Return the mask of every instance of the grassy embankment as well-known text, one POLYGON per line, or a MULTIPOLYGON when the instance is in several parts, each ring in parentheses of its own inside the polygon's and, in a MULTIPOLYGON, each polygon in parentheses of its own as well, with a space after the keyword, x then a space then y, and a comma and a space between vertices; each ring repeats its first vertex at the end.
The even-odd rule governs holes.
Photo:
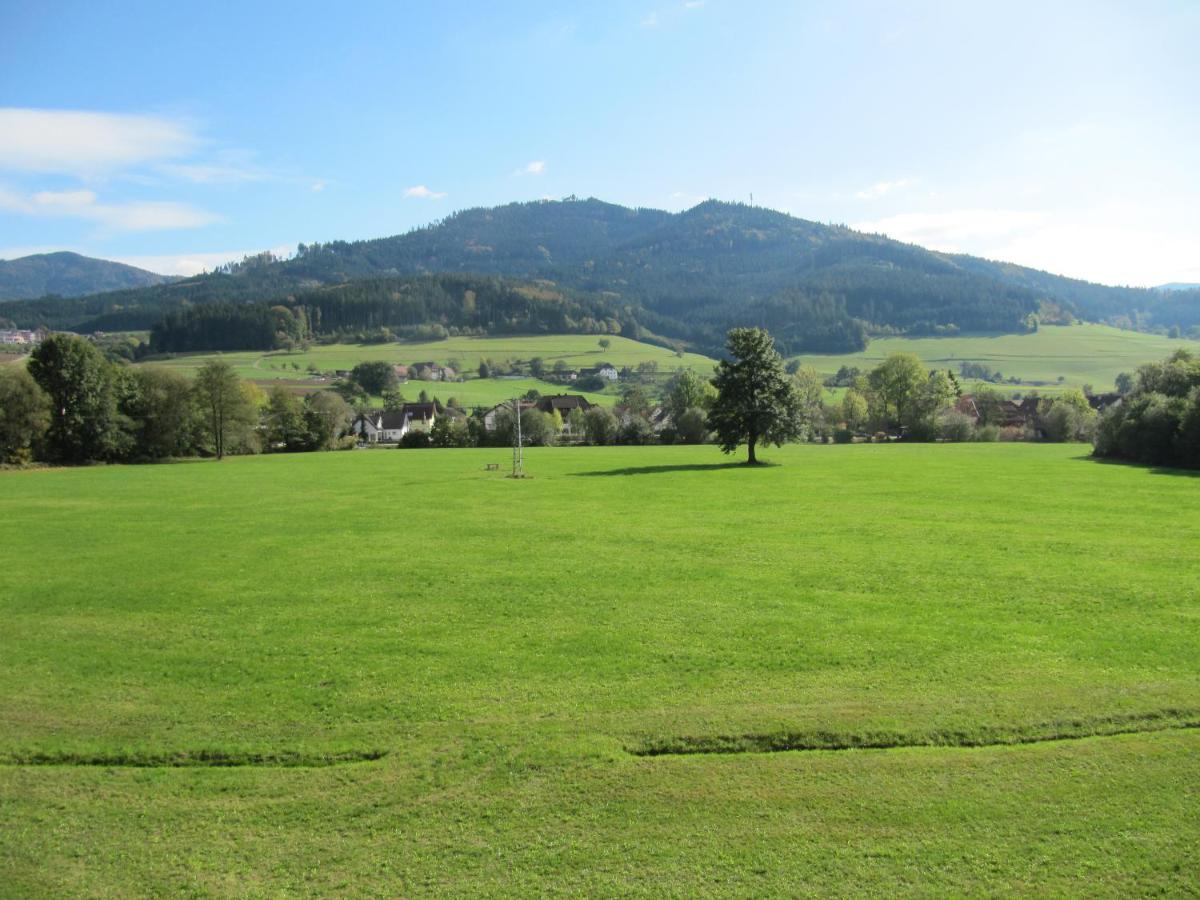
POLYGON ((483 469, 505 451, 381 451, 252 458, 173 465, 0 473, 0 880, 13 895, 147 893, 538 893, 1057 892, 1118 895, 1191 889, 1200 859, 1200 730, 1200 656, 1200 478, 1092 462, 1074 445, 792 447, 767 454, 782 466, 734 468, 712 447, 529 450, 530 479, 519 483, 483 469), (854 745, 895 745, 897 749, 697 753, 854 745))

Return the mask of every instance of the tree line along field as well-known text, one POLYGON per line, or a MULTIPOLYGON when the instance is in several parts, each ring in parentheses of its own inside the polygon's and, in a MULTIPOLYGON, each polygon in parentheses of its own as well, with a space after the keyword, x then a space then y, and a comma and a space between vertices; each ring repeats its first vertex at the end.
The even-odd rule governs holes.
POLYGON ((1091 460, 1075 445, 792 445, 766 454, 776 465, 748 469, 709 447, 529 449, 524 482, 484 468, 508 460, 502 450, 281 455, 166 465, 3 472, 0 482, 0 882, 15 894, 539 893, 744 894, 781 893, 1187 893, 1200 863, 1200 478, 1091 460))
POLYGON ((1043 326, 1031 334, 965 335, 950 337, 883 337, 872 339, 866 350, 850 354, 819 354, 796 357, 802 365, 811 365, 823 374, 834 374, 842 365, 870 369, 894 352, 914 353, 931 367, 949 368, 957 373, 961 362, 982 363, 1006 376, 1018 376, 1023 385, 996 385, 1001 389, 1052 392, 1059 387, 1081 388, 1088 383, 1098 392, 1112 391, 1117 374, 1124 372, 1132 373, 1141 365, 1164 358, 1180 347, 1195 348, 1196 342, 1093 324, 1077 324, 1069 326, 1043 326))

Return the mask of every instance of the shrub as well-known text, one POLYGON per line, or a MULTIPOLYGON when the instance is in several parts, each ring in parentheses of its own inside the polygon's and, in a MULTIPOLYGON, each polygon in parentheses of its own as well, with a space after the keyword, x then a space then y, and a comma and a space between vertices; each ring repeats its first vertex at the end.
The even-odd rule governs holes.
POLYGON ((400 440, 398 446, 402 449, 417 449, 428 448, 432 446, 431 438, 426 432, 420 431, 408 431, 400 440))
POLYGON ((974 422, 971 417, 956 410, 950 410, 941 415, 938 425, 941 439, 951 442, 965 442, 971 440, 974 430, 974 422))
POLYGON ((992 424, 978 426, 975 431, 975 440, 982 442, 997 442, 1000 438, 1000 430, 999 426, 992 424))

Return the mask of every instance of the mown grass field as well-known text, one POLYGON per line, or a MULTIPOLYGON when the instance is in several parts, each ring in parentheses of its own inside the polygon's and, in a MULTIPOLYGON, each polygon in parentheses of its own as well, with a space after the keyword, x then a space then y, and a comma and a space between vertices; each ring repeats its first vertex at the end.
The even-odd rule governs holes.
POLYGON ((803 364, 812 366, 824 374, 833 374, 843 365, 858 367, 866 371, 894 352, 914 353, 932 367, 951 368, 957 372, 962 361, 981 363, 1001 372, 1005 377, 1018 376, 1025 386, 997 385, 998 390, 1027 390, 1035 384, 1040 393, 1052 392, 1059 386, 1079 388, 1088 383, 1098 392, 1113 390, 1115 377, 1122 372, 1133 372, 1141 365, 1163 359, 1179 347, 1197 349, 1197 341, 1180 340, 1093 324, 1079 324, 1070 326, 1043 326, 1034 334, 978 335, 917 338, 877 338, 861 353, 836 355, 820 354, 798 357, 803 364))
POLYGON ((663 372, 684 366, 710 375, 714 361, 701 355, 688 353, 680 357, 665 348, 616 336, 609 336, 610 348, 601 351, 596 335, 540 335, 493 338, 449 338, 443 341, 358 345, 316 345, 306 351, 261 353, 257 352, 231 352, 220 354, 184 354, 153 362, 192 373, 215 355, 232 365, 242 377, 253 379, 301 379, 309 377, 308 366, 313 365, 320 371, 351 370, 358 362, 380 360, 402 365, 430 361, 443 364, 457 359, 466 375, 474 375, 482 359, 524 361, 540 356, 549 371, 558 359, 574 369, 596 365, 602 361, 621 367, 654 360, 663 372))
POLYGON ((746 470, 706 446, 528 450, 525 482, 483 469, 505 451, 365 451, 145 466, 0 473, 0 881, 8 895, 540 894, 1057 893, 1112 895, 1194 891, 1200 848, 1200 477, 1092 462, 1078 445, 794 446, 766 454, 779 465, 746 470))

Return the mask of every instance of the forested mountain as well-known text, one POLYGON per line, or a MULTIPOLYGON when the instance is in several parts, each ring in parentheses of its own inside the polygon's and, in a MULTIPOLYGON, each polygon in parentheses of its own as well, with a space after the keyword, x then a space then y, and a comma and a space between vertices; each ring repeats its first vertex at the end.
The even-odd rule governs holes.
POLYGON ((67 297, 72 297, 127 288, 137 288, 161 284, 170 280, 165 276, 120 263, 87 257, 72 252, 56 252, 26 256, 12 260, 0 260, 0 300, 15 300, 36 298, 51 294, 67 297))
POLYGON ((0 316, 21 325, 113 330, 150 327, 166 313, 207 304, 263 303, 306 308, 339 296, 344 302, 336 326, 326 317, 313 329, 415 328, 414 314, 426 317, 419 325, 509 331, 520 321, 534 330, 560 314, 572 329, 588 329, 583 320, 615 320, 626 333, 651 333, 713 351, 730 326, 754 324, 771 328, 787 352, 858 350, 872 333, 934 334, 961 331, 1018 331, 1073 317, 1146 329, 1200 325, 1200 292, 1112 288, 973 257, 940 253, 839 226, 816 223, 758 207, 709 201, 677 214, 570 198, 463 211, 403 235, 366 241, 300 245, 293 258, 253 257, 208 274, 158 286, 71 299, 51 298, 0 306, 0 316), (546 290, 559 298, 532 312, 488 318, 464 311, 463 284, 453 301, 410 302, 413 295, 430 296, 431 284, 447 291, 448 281, 420 281, 435 272, 506 278, 504 289, 529 299, 546 290))

